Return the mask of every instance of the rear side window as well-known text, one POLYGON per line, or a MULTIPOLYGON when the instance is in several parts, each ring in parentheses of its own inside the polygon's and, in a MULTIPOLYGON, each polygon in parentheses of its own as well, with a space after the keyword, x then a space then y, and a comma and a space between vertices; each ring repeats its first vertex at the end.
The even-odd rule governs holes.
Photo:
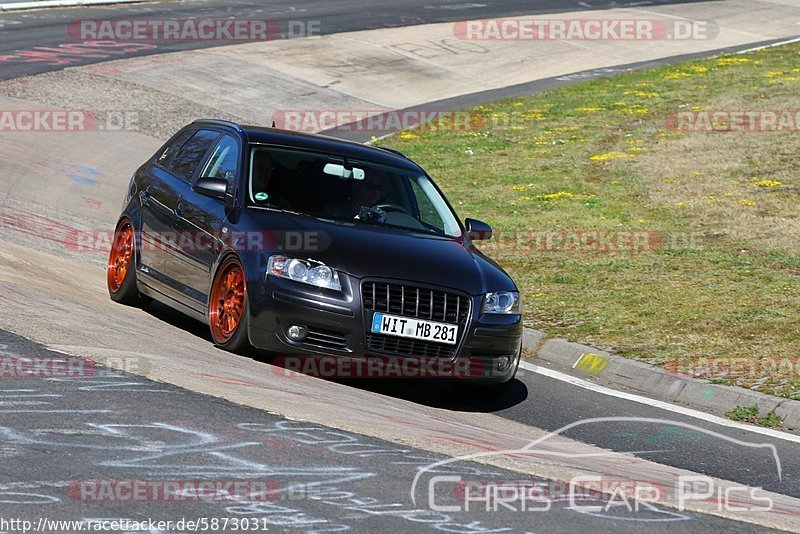
POLYGON ((177 135, 173 139, 158 155, 155 160, 155 163, 161 166, 166 166, 173 155, 176 153, 195 131, 194 129, 184 131, 177 135))
POLYGON ((177 152, 169 162, 166 167, 171 173, 188 182, 194 174, 202 162, 205 156, 216 140, 220 136, 219 132, 208 130, 198 130, 177 152))

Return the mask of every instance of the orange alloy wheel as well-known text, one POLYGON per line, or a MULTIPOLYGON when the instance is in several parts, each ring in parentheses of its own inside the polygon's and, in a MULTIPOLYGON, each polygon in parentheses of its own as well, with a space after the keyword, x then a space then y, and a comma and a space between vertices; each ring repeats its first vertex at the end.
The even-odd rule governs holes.
POLYGON ((246 293, 244 272, 240 263, 237 259, 232 258, 225 261, 214 281, 209 302, 209 319, 212 336, 216 344, 224 344, 232 338, 241 322, 244 313, 246 293))
POLYGON ((130 267, 133 256, 134 246, 134 233, 131 225, 129 221, 124 221, 118 228, 115 233, 114 240, 111 249, 107 269, 107 282, 109 291, 113 294, 118 292, 124 281, 130 267))

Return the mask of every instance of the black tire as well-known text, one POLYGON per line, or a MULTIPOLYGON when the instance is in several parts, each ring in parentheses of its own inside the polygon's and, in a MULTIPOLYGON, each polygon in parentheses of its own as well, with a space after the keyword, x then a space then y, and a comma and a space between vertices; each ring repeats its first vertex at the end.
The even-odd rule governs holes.
POLYGON ((121 219, 116 227, 107 264, 107 286, 110 298, 114 301, 121 304, 138 307, 146 307, 152 300, 151 298, 140 294, 137 287, 136 274, 136 242, 135 231, 130 220, 126 217, 121 219))

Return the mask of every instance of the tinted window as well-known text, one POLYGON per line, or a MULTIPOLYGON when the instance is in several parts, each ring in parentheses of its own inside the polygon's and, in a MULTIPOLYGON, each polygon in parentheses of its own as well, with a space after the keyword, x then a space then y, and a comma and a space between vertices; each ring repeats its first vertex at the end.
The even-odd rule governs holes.
POLYGON ((445 231, 445 225, 439 213, 429 197, 421 189, 417 182, 412 181, 411 186, 415 199, 420 220, 432 227, 445 231))
POLYGON ((345 221, 351 223, 384 224, 405 229, 450 236, 460 236, 461 229, 454 214, 429 178, 417 170, 386 165, 375 162, 348 159, 344 168, 345 159, 327 154, 268 147, 254 147, 251 152, 251 163, 248 196, 250 205, 254 206, 295 211, 322 218, 345 221), (329 165, 351 171, 353 176, 358 168, 361 178, 348 178, 335 174, 335 168, 326 169, 329 165))
POLYGON ((196 130, 187 130, 180 133, 171 140, 168 144, 157 156, 155 163, 162 166, 165 166, 174 153, 184 144, 195 131, 196 130))
POLYGON ((169 163, 167 167, 170 172, 183 179, 189 181, 203 160, 208 151, 220 135, 218 132, 207 130, 198 130, 180 149, 175 155, 169 163))

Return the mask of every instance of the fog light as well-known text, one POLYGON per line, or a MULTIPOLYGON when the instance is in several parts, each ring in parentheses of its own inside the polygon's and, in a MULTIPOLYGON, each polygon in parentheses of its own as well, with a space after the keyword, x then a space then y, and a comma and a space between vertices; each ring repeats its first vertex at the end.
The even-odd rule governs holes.
POLYGON ((510 367, 512 356, 502 356, 497 360, 497 365, 498 371, 502 372, 506 370, 506 369, 510 367))
POLYGON ((288 327, 286 333, 290 340, 297 341, 301 341, 305 339, 308 333, 308 329, 304 326, 298 325, 292 325, 288 327))

